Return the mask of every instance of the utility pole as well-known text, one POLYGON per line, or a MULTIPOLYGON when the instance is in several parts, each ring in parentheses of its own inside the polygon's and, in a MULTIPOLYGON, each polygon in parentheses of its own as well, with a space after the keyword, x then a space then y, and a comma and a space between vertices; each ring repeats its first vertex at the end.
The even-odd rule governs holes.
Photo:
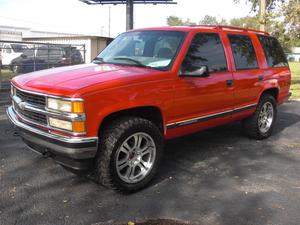
POLYGON ((266 18, 266 0, 259 0, 260 2, 259 7, 260 5, 259 13, 260 29, 261 31, 265 31, 266 20, 265 16, 266 18))
POLYGON ((126 3, 126 30, 134 29, 133 28, 133 0, 127 0, 126 3))
POLYGON ((108 25, 108 35, 110 38, 111 34, 111 7, 109 4, 109 12, 108 25))

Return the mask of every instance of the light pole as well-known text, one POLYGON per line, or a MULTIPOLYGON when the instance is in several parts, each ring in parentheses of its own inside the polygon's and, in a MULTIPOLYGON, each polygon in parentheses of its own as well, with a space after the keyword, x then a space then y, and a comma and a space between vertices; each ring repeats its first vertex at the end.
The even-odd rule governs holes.
MULTIPOLYGON (((137 4, 151 4, 155 5, 162 4, 178 4, 175 2, 172 1, 174 0, 78 0, 89 5, 95 5, 99 4, 103 5, 108 4, 113 5, 126 4, 126 30, 128 30, 133 29, 134 5, 137 4)), ((110 23, 110 18, 109 20, 109 25, 110 23)), ((109 29, 109 34, 110 32, 110 27, 109 29)))

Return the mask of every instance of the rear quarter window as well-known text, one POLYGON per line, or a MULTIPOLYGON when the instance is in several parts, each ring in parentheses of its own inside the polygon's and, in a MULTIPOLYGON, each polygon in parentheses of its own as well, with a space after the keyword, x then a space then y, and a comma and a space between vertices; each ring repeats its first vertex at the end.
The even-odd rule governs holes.
POLYGON ((288 63, 286 57, 282 48, 280 44, 277 40, 276 38, 267 36, 259 35, 257 35, 260 42, 263 48, 266 59, 269 66, 270 67, 274 68, 283 67, 287 67, 288 65, 288 63))

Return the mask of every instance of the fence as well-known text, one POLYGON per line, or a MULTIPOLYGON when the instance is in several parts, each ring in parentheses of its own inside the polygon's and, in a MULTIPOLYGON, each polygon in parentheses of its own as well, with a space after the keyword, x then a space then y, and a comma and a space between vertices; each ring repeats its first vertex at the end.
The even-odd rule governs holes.
POLYGON ((0 90, 9 89, 9 81, 15 76, 21 74, 40 70, 50 68, 72 65, 80 64, 85 62, 86 49, 84 45, 73 45, 59 44, 41 43, 31 42, 9 41, 0 41, 0 90))

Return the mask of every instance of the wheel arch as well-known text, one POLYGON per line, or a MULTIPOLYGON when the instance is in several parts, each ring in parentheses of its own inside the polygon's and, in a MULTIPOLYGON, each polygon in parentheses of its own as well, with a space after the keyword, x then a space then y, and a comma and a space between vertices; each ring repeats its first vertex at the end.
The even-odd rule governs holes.
POLYGON ((98 133, 98 135, 100 135, 108 124, 112 121, 117 118, 128 116, 134 116, 142 118, 147 119, 154 123, 160 130, 163 134, 165 132, 164 119, 162 112, 160 108, 156 106, 137 106, 139 107, 135 107, 126 109, 121 109, 123 110, 113 112, 105 116, 100 123, 98 133))
POLYGON ((279 87, 271 87, 264 89, 260 95, 260 99, 263 95, 268 94, 274 97, 277 103, 278 101, 279 91, 279 87))

